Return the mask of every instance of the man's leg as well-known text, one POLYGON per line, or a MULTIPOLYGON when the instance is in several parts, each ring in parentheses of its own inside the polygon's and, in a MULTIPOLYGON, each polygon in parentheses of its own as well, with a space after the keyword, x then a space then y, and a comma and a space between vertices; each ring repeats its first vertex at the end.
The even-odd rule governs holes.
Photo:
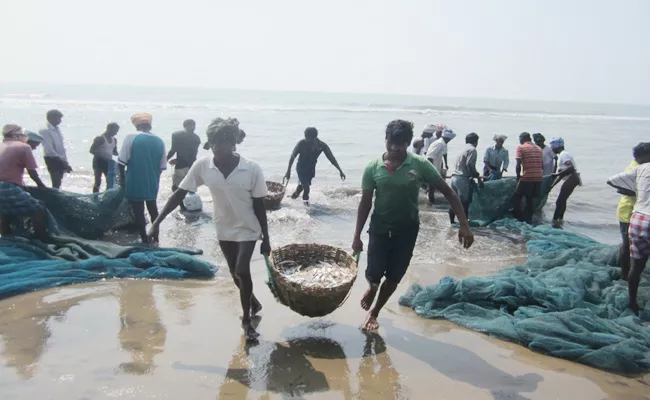
POLYGON ((299 197, 303 190, 303 186, 300 184, 299 183, 294 192, 291 196, 292 199, 296 199, 299 197))
POLYGON ((252 325, 251 318, 251 305, 253 293, 253 285, 250 270, 250 263, 256 242, 254 241, 249 241, 245 242, 238 242, 238 253, 235 268, 235 274, 239 282, 240 298, 243 313, 242 324, 246 338, 250 340, 256 339, 259 335, 252 325))
MULTIPOLYGON (((151 222, 155 221, 159 214, 156 200, 150 200, 152 201, 147 201, 146 204, 147 210, 149 214, 151 222)), ((159 243, 159 237, 155 237, 153 238, 156 243, 159 243)), ((143 214, 144 216, 144 211, 143 214)))
POLYGON ((521 208, 521 204, 523 197, 523 182, 519 181, 517 184, 513 200, 513 213, 515 218, 519 221, 523 221, 524 219, 521 208))
POLYGON ((376 234, 370 233, 369 238, 367 256, 367 265, 365 275, 367 281, 369 285, 360 302, 362 309, 368 311, 372 306, 376 296, 381 280, 385 273, 387 266, 387 257, 390 251, 388 234, 376 234))
POLYGON ((49 170, 50 175, 51 177, 52 187, 56 189, 60 189, 64 172, 62 169, 57 168, 55 169, 49 170))
MULTIPOLYGON (((240 284, 235 271, 237 261, 238 251, 238 243, 230 241, 220 241, 219 243, 220 247, 228 265, 231 276, 237 288, 240 288, 240 284)), ((252 294, 251 299, 251 316, 254 317, 260 312, 262 308, 261 304, 254 294, 252 294)))
POLYGON ((95 193, 99 192, 101 184, 101 178, 103 173, 101 170, 97 169, 95 169, 94 172, 94 180, 93 193, 95 193))
POLYGON ((310 187, 311 186, 306 184, 304 185, 303 186, 303 193, 302 197, 305 202, 309 201, 310 187))
POLYGON ((620 277, 624 280, 627 280, 629 275, 630 267, 630 252, 629 229, 629 223, 620 222, 620 231, 622 238, 622 243, 619 250, 619 265, 622 271, 622 276, 620 277))
POLYGON ((534 192, 533 190, 529 190, 526 194, 526 203, 525 222, 532 225, 532 221, 534 212, 534 192))
POLYGON ((579 182, 579 178, 574 174, 565 181, 561 188, 560 193, 556 202, 556 208, 553 219, 555 221, 560 221, 564 219, 564 215, 566 210, 568 198, 570 197, 579 182))
POLYGON ((144 211, 145 206, 143 201, 129 201, 129 202, 134 213, 136 226, 141 237, 142 243, 148 244, 149 242, 146 230, 146 221, 144 211))
POLYGON ((4 236, 12 234, 11 233, 11 227, 10 225, 11 221, 9 216, 5 215, 0 215, 0 235, 4 236))
POLYGON ((632 258, 632 267, 629 274, 628 278, 629 292, 629 299, 628 308, 632 309, 637 315, 640 310, 637 301, 637 293, 641 275, 643 271, 648 260, 648 256, 644 256, 641 258, 632 258))

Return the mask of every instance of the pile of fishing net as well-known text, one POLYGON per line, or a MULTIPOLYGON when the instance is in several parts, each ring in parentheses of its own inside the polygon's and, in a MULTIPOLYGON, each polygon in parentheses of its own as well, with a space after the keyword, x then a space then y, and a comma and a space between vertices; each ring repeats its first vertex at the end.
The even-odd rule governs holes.
POLYGON ((0 299, 31 291, 77 283, 88 282, 112 278, 186 279, 191 278, 212 278, 218 267, 191 256, 200 253, 199 251, 180 249, 156 249, 134 246, 121 246, 110 243, 61 237, 54 239, 54 243, 49 244, 14 236, 0 238, 0 299))
MULTIPOLYGON (((103 236, 108 231, 129 226, 134 223, 134 217, 130 206, 125 197, 123 187, 119 187, 95 194, 81 194, 52 189, 40 189, 31 187, 26 188, 32 196, 43 203, 48 211, 48 232, 52 234, 59 234, 72 235, 87 239, 97 239, 103 236)), ((31 230, 27 219, 23 219, 15 228, 17 234, 27 235, 31 230)))
POLYGON ((598 368, 620 373, 637 373, 650 372, 650 328, 644 321, 650 320, 650 276, 645 273, 640 284, 638 302, 644 308, 638 318, 627 308, 628 298, 627 283, 621 280, 621 271, 617 266, 617 246, 607 246, 582 236, 545 226, 534 227, 511 220, 503 220, 489 226, 495 229, 518 230, 527 240, 529 256, 525 264, 507 268, 492 276, 457 279, 445 277, 436 285, 424 287, 414 284, 400 299, 400 304, 413 308, 419 316, 427 318, 443 318, 467 328, 522 345, 540 353, 575 361, 598 368))
MULTIPOLYGON (((516 178, 511 177, 492 181, 485 182, 483 189, 478 189, 478 187, 474 182, 472 201, 469 210, 470 219, 473 225, 486 226, 495 221, 510 217, 512 217, 515 190, 517 185, 516 178)), ((546 203, 549 191, 553 181, 550 175, 543 179, 540 197, 536 198, 534 202, 535 211, 540 211, 546 203)))

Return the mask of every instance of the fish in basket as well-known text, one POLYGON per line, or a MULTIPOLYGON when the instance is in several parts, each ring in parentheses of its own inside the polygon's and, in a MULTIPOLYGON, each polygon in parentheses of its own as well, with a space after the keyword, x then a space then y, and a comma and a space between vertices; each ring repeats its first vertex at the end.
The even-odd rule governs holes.
POLYGON ((285 195, 286 189, 284 185, 278 182, 266 181, 267 188, 268 194, 264 199, 265 207, 268 209, 275 209, 279 208, 282 201, 285 195))
POLYGON ((330 314, 345 302, 356 279, 358 268, 358 260, 345 251, 332 246, 315 244, 291 244, 272 251, 270 257, 265 258, 269 275, 268 285, 274 295, 279 302, 301 315, 312 317, 320 317, 330 314))

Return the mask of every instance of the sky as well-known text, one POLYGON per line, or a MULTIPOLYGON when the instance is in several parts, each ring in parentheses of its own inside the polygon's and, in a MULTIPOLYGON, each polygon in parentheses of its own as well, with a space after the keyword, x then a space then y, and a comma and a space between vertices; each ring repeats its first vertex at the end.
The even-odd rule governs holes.
POLYGON ((177 86, 335 92, 417 94, 450 97, 475 97, 650 104, 650 22, 650 0, 331 0, 325 1, 295 0, 122 0, 100 1, 78 0, 0 0, 0 44, 3 54, 0 70, 1 82, 30 82, 177 86))

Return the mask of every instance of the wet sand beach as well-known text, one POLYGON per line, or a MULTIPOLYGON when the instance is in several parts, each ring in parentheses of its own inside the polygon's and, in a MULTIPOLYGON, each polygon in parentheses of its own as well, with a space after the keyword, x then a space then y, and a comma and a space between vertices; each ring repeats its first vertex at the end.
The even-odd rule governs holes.
MULTIPOLYGON (((300 316, 275 301, 265 284, 266 270, 262 257, 256 253, 252 266, 255 292, 265 306, 258 321, 260 343, 248 345, 241 338, 239 297, 225 267, 220 269, 215 279, 206 281, 163 281, 115 280, 57 288, 10 298, 0 302, 0 388, 3 399, 258 399, 622 399, 646 399, 650 377, 623 377, 566 361, 536 354, 520 346, 472 332, 445 321, 424 320, 396 303, 399 295, 413 282, 434 283, 444 276, 488 275, 502 266, 506 252, 511 264, 523 261, 523 243, 515 238, 499 236, 487 231, 478 231, 477 247, 466 251, 430 253, 430 240, 452 250, 456 244, 453 230, 436 230, 435 224, 445 222, 443 213, 424 213, 422 218, 430 223, 420 238, 413 264, 403 283, 380 316, 381 328, 377 334, 365 334, 358 328, 365 316, 358 303, 366 285, 363 278, 364 260, 349 300, 328 317, 312 319, 300 316), (496 243, 500 244, 500 258, 477 257, 496 243)), ((179 215, 164 222, 164 244, 203 247, 204 258, 223 266, 223 258, 215 245, 212 225, 201 219, 187 223, 179 215)), ((305 235, 310 225, 288 231, 278 230, 282 210, 270 218, 276 246, 296 240, 296 235, 305 235)), ((305 236, 344 247, 347 237, 324 232, 305 236)), ((320 224, 323 218, 315 217, 310 223, 320 224)))

